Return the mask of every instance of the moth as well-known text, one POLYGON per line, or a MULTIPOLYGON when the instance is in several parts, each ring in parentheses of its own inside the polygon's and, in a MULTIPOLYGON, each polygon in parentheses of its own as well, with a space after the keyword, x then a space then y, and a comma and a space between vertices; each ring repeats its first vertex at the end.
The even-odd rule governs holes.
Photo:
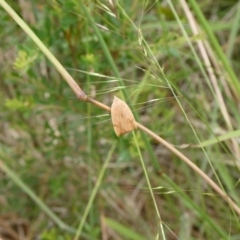
POLYGON ((118 137, 128 132, 130 132, 137 128, 137 122, 136 122, 133 114, 128 105, 123 101, 115 96, 114 97, 113 102, 111 108, 111 114, 112 122, 114 129, 115 132, 118 137))

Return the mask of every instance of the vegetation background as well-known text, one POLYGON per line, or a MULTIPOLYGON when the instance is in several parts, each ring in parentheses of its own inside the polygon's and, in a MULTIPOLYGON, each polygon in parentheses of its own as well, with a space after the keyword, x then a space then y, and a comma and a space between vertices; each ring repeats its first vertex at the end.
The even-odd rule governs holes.
MULTIPOLYGON (((79 101, 54 67, 33 42, 4 9, 0 6, 0 79, 0 169, 0 235, 4 239, 79 239, 75 229, 81 229, 81 239, 178 239, 185 240, 240 239, 240 219, 229 206, 209 187, 205 181, 170 151, 138 130, 135 134, 136 144, 132 133, 117 138, 113 130, 109 114, 91 104, 79 101), (163 230, 159 231, 159 222, 140 160, 138 146, 141 152, 161 217, 163 230), (95 184, 99 184, 96 197, 92 199, 95 184), (88 204, 90 210, 84 221, 83 215, 88 204), (103 178, 98 177, 104 172, 103 178)), ((240 106, 240 83, 238 77, 240 73, 240 2, 232 0, 191 0, 187 3, 183 0, 149 1, 94 1, 64 0, 54 1, 8 0, 9 4, 29 26, 63 65, 88 95, 110 106, 115 94, 127 102, 140 122, 175 146, 224 189, 239 206, 239 178, 240 156, 239 146, 240 106)))

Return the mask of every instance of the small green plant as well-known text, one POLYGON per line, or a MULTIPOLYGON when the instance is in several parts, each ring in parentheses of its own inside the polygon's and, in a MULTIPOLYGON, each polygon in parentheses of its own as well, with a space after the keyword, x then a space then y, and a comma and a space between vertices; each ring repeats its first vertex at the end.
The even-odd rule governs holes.
POLYGON ((58 229, 54 228, 52 228, 52 229, 48 231, 44 231, 41 235, 40 239, 43 240, 71 240, 72 238, 72 236, 68 234, 62 234, 58 229))

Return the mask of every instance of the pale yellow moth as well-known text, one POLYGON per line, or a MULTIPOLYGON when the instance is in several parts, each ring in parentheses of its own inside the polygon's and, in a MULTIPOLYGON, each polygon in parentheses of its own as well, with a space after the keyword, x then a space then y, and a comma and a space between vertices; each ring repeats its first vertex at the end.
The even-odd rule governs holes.
POLYGON ((133 115, 132 112, 129 107, 125 102, 118 98, 114 96, 113 102, 111 108, 111 114, 112 122, 114 129, 115 132, 118 137, 128 132, 130 132, 137 128, 137 124, 133 115))

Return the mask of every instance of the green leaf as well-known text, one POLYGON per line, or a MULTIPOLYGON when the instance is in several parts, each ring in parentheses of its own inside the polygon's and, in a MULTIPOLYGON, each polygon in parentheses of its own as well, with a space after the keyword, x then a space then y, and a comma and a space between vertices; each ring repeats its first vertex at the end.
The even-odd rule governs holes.
POLYGON ((145 240, 147 239, 141 236, 143 235, 140 235, 129 228, 120 224, 117 222, 109 218, 104 218, 105 221, 107 225, 113 229, 126 239, 137 240, 145 240))
POLYGON ((4 105, 9 109, 14 110, 20 110, 22 111, 30 109, 33 107, 33 101, 32 103, 31 99, 23 98, 18 98, 20 99, 14 98, 12 99, 8 99, 6 100, 4 105))

